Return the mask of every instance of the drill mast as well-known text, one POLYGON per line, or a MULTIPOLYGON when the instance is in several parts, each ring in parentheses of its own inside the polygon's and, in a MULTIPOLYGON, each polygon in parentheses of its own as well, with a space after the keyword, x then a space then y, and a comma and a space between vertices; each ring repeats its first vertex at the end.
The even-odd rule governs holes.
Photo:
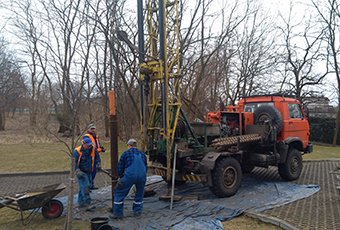
POLYGON ((163 138, 166 143, 167 173, 167 180, 170 180, 170 167, 171 153, 174 143, 175 133, 181 108, 180 87, 181 72, 180 69, 180 52, 179 29, 179 0, 170 1, 162 0, 146 0, 145 12, 143 8, 143 0, 138 0, 138 28, 139 52, 141 87, 141 98, 143 145, 145 151, 149 154, 151 158, 158 154, 154 147, 154 143, 163 138))

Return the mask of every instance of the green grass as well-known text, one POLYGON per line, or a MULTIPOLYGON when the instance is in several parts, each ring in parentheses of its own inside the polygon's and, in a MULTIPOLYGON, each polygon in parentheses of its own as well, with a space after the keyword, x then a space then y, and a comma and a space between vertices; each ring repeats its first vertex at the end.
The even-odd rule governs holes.
POLYGON ((312 160, 331 159, 340 158, 340 146, 333 147, 333 146, 315 145, 313 147, 313 151, 312 153, 303 155, 303 159, 306 160, 312 160))
MULTIPOLYGON (((0 230, 6 230, 10 229, 15 230, 60 230, 64 229, 65 217, 61 217, 56 219, 48 220, 43 217, 41 213, 37 213, 33 218, 30 223, 24 226, 21 221, 20 212, 8 208, 0 209, 0 230)), ((90 222, 82 221, 78 220, 74 220, 72 225, 73 229, 84 230, 90 230, 91 228, 90 222)), ((29 214, 29 210, 24 212, 25 218, 29 214)))
MULTIPOLYGON (((61 171, 70 170, 70 159, 67 148, 63 143, 43 143, 39 144, 5 144, 1 145, 0 152, 0 173, 35 172, 61 171)), ((109 143, 103 143, 103 144, 107 151, 101 155, 102 163, 102 168, 110 168, 110 147, 109 143)), ((120 142, 119 147, 119 155, 123 152, 126 145, 120 142)))
POLYGON ((242 230, 246 229, 257 230, 280 230, 281 228, 277 226, 270 224, 268 224, 259 220, 250 217, 244 216, 246 215, 241 215, 241 216, 225 222, 223 222, 223 226, 225 230, 242 230))

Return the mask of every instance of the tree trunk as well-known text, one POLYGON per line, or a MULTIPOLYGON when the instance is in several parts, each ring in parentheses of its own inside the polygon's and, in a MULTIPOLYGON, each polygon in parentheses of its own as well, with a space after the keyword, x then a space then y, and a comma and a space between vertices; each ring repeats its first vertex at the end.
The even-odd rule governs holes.
POLYGON ((73 211, 73 207, 74 189, 74 184, 75 178, 74 173, 75 163, 75 159, 72 154, 71 159, 71 167, 69 177, 69 192, 68 196, 67 213, 67 220, 65 223, 64 229, 66 230, 70 230, 72 229, 73 211))
POLYGON ((37 123, 37 110, 35 104, 36 103, 32 103, 30 115, 30 124, 31 126, 35 126, 37 123))
POLYGON ((0 131, 4 131, 5 129, 5 113, 4 112, 0 112, 0 131))
MULTIPOLYGON (((335 123, 334 134, 332 144, 334 146, 336 146, 337 142, 338 133, 340 122, 340 106, 338 106, 337 116, 336 119, 335 123)), ((340 102, 340 99, 339 100, 340 102)))
MULTIPOLYGON (((109 137, 110 126, 109 125, 109 115, 108 117, 109 112, 108 103, 107 96, 104 97, 106 98, 103 98, 103 111, 104 115, 103 113, 105 128, 105 137, 109 137)), ((104 93, 106 94, 106 92, 104 93)))

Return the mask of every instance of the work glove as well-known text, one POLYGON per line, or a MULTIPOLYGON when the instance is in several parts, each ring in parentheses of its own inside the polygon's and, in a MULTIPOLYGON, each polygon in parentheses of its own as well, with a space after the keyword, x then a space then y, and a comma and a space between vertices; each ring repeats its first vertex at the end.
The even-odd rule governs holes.
POLYGON ((85 177, 85 173, 80 170, 77 170, 76 173, 77 178, 79 179, 83 179, 85 177))

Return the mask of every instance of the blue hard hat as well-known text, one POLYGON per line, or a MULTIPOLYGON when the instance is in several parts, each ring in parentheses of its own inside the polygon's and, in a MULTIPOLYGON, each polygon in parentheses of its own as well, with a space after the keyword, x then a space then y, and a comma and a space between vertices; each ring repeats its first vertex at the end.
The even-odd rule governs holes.
POLYGON ((93 144, 91 140, 88 136, 84 136, 82 139, 82 143, 87 145, 88 146, 92 145, 93 144))

